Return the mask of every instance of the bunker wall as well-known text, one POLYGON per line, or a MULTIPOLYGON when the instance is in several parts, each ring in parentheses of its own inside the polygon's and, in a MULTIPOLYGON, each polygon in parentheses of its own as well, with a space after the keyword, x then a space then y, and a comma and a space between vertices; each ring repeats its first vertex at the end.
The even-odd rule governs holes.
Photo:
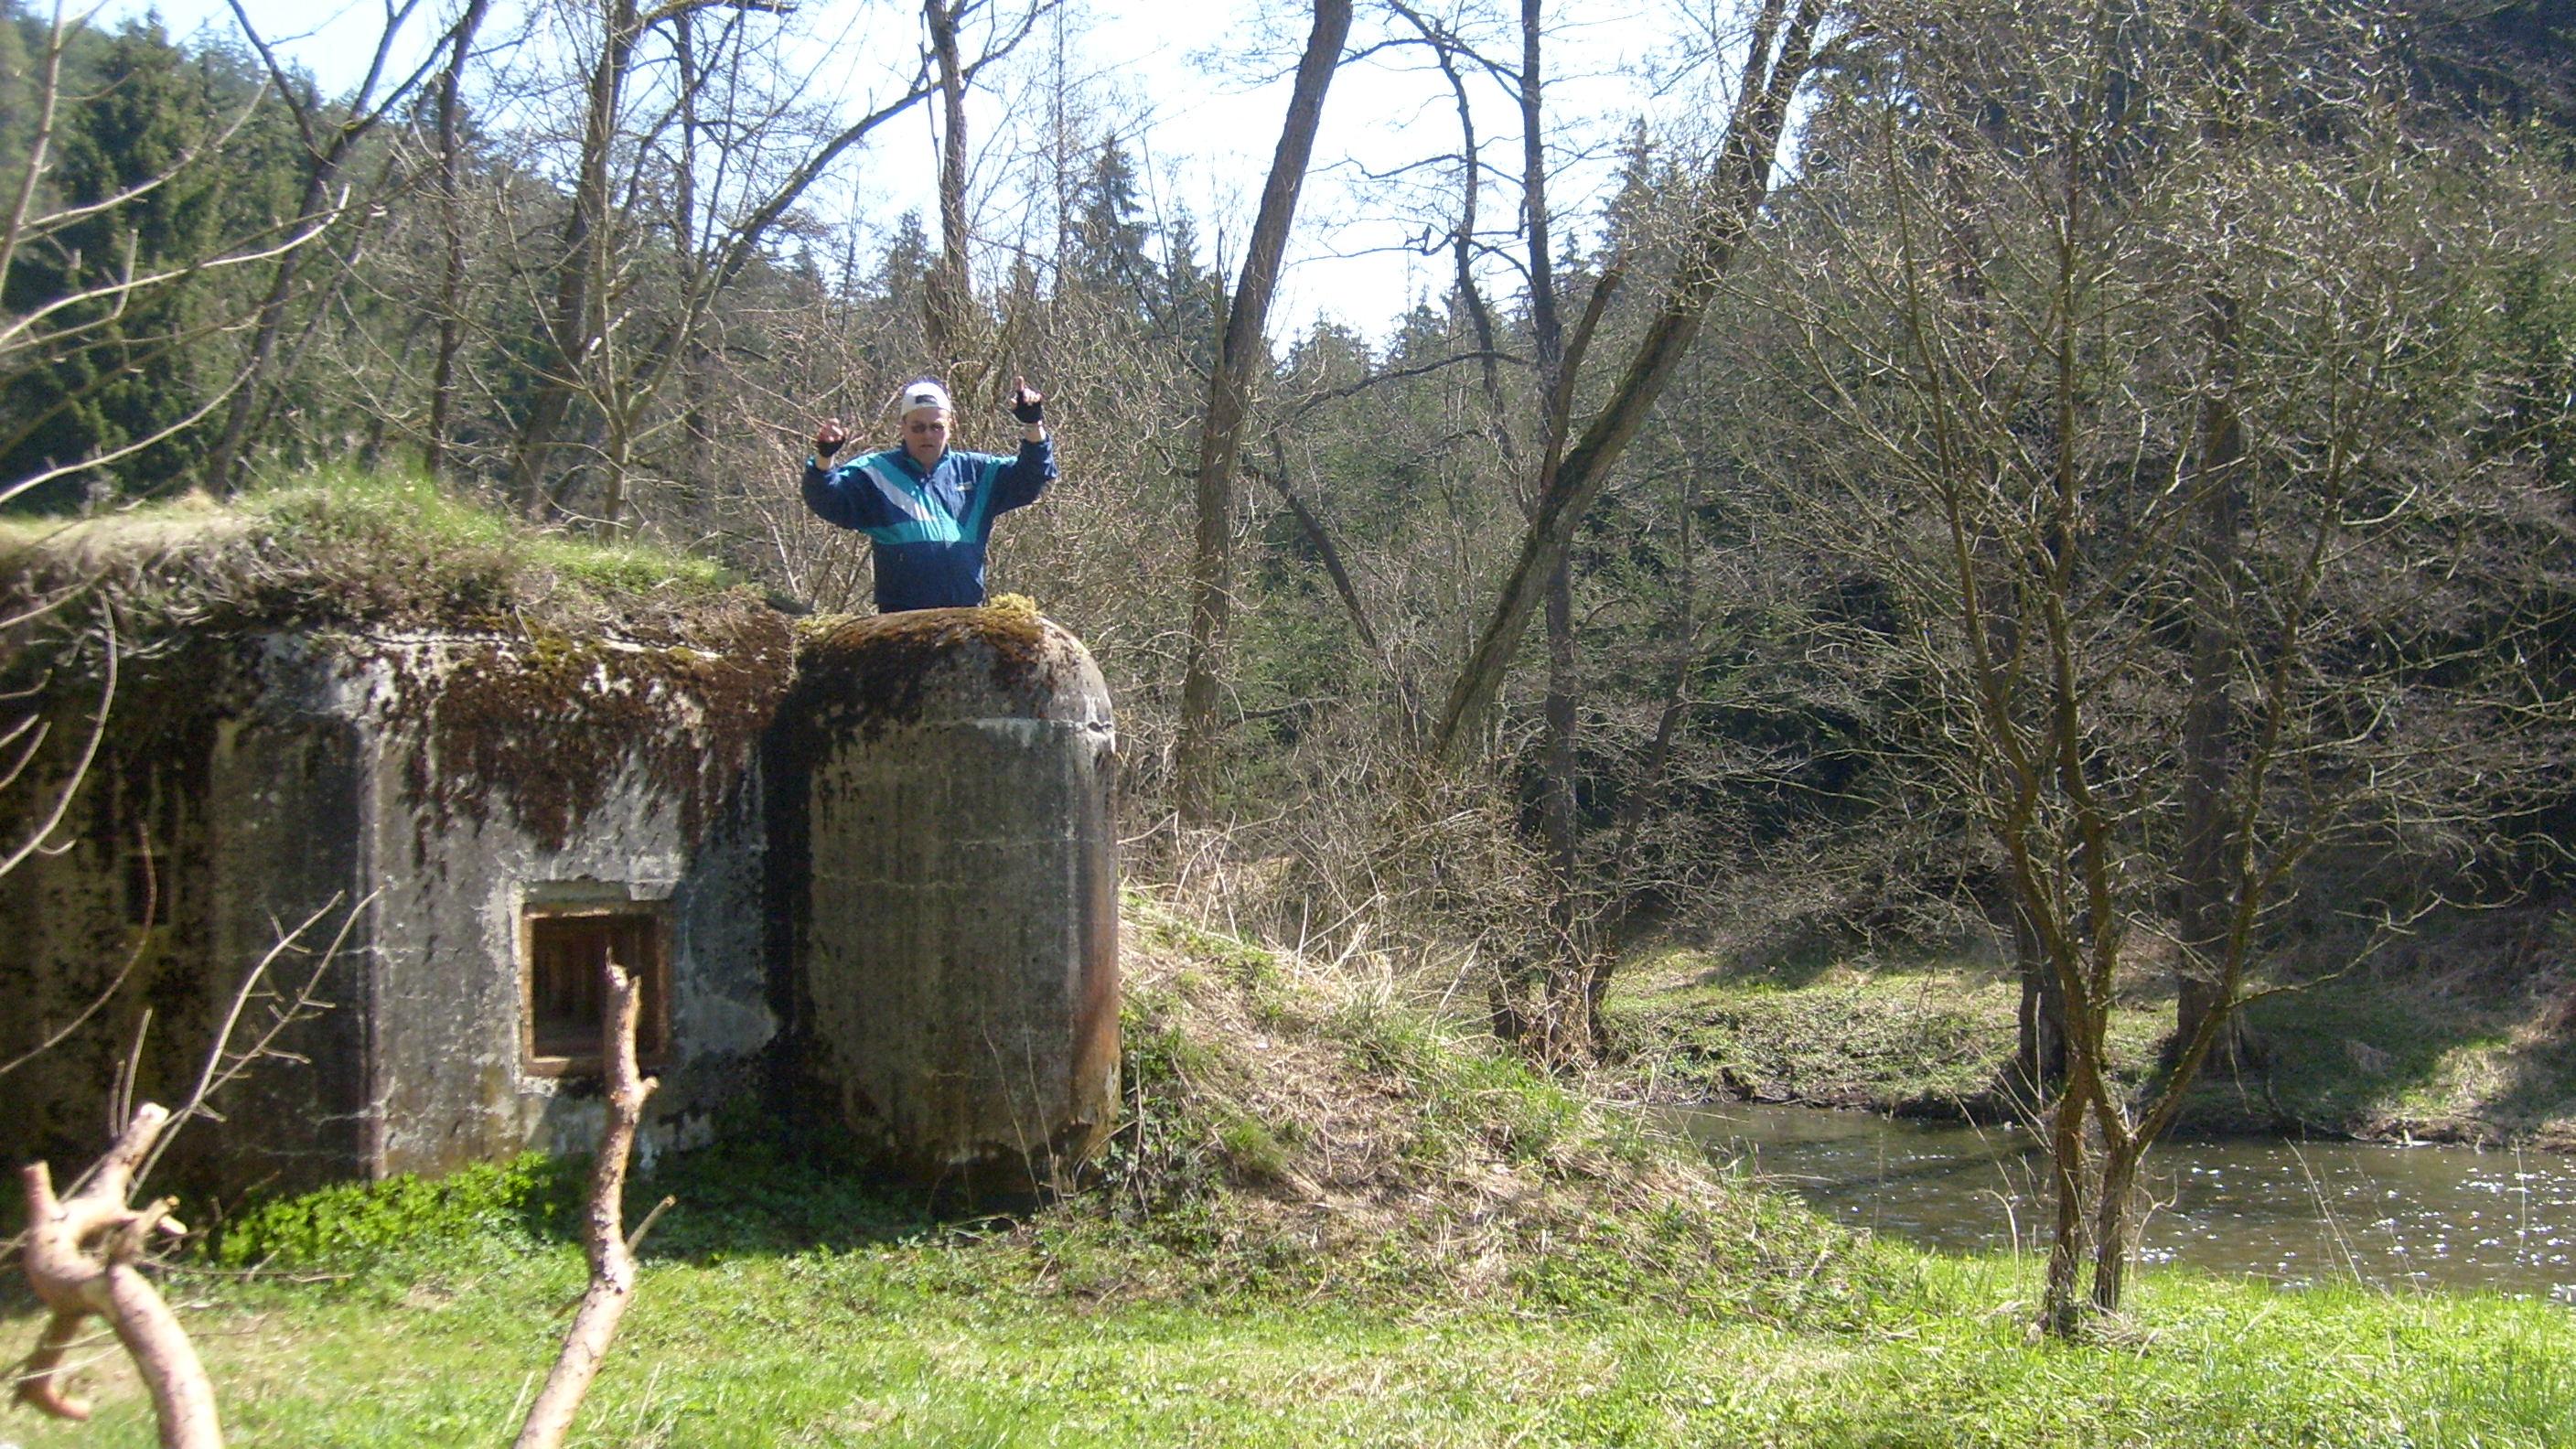
POLYGON ((782 732, 803 829, 796 914, 800 1066, 858 1137, 919 1180, 1014 1192, 1061 1179, 1094 1153, 1115 1118, 1118 1074, 1114 731, 1105 684, 1076 639, 1042 620, 989 609, 924 611, 859 621, 811 644, 803 655, 797 699, 782 732))

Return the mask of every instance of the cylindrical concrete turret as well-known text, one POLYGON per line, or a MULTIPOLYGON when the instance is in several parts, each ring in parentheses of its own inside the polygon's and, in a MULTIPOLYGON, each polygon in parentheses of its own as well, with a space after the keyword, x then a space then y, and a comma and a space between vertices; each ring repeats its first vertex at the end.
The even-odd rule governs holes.
POLYGON ((804 1081, 836 1094, 842 1120, 914 1177, 978 1190, 1015 1191, 1060 1180, 1101 1146, 1117 1110, 1119 988, 1114 810, 1115 740, 1107 687, 1079 640, 1031 612, 981 607, 910 612, 853 621, 807 643, 783 734, 802 805, 806 885, 797 944, 804 1081))

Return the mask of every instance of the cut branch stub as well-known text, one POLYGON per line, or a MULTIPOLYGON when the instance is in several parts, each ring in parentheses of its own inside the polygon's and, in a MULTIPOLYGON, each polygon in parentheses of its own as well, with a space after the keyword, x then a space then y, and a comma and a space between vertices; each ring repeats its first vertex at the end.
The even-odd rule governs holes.
MULTIPOLYGON (((622 1228, 622 1197, 629 1158, 646 1101, 655 1084, 640 1074, 635 1041, 641 1001, 635 976, 611 960, 605 964, 608 1005, 606 1056, 609 1117, 601 1139, 584 1227, 593 1277, 566 1335, 560 1356, 526 1418, 515 1449, 559 1449, 607 1353, 620 1319, 632 1298, 637 1278, 633 1246, 622 1228)), ((638 1242, 662 1209, 657 1208, 635 1235, 638 1242)))
POLYGON ((222 1437, 210 1380, 175 1315, 137 1264, 154 1232, 177 1234, 185 1230, 168 1215, 175 1201, 165 1198, 139 1210, 127 1206, 135 1172, 169 1122, 168 1111, 149 1102, 137 1108, 117 1142, 69 1198, 57 1197, 47 1163, 31 1163, 21 1170, 30 1221, 22 1257, 29 1284, 52 1316, 19 1375, 17 1398, 55 1418, 86 1419, 89 1406, 65 1393, 57 1372, 83 1321, 93 1313, 108 1320, 151 1393, 163 1449, 221 1449, 222 1437))

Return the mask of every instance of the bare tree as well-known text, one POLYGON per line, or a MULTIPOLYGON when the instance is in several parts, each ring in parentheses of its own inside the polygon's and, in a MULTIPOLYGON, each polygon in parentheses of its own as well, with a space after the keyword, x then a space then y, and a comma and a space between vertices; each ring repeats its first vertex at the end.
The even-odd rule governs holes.
MULTIPOLYGON (((347 199, 340 180, 361 144, 384 120, 405 105, 437 66, 435 47, 406 73, 390 74, 396 51, 422 0, 396 0, 386 6, 366 70, 355 91, 328 116, 309 83, 289 70, 237 0, 231 9, 241 31, 269 73, 272 88, 294 120, 304 150, 302 188, 293 225, 298 234, 316 236, 345 215, 347 199)), ((266 373, 274 358, 306 248, 298 247, 278 256, 257 316, 242 383, 233 391, 223 427, 205 465, 208 483, 219 492, 236 488, 266 373)), ((487 0, 470 0, 445 36, 447 45, 458 58, 468 50, 487 10, 487 0)))
POLYGON ((958 26, 974 0, 924 0, 924 18, 940 99, 940 160, 937 189, 941 247, 925 288, 925 342, 931 366, 945 376, 967 355, 966 336, 972 299, 968 266, 967 162, 969 140, 965 102, 967 78, 959 51, 958 26))
POLYGON ((1178 806, 1185 824, 1205 824, 1212 818, 1220 731, 1220 674, 1233 586, 1232 535, 1237 456, 1250 410, 1252 378, 1268 364, 1267 319, 1325 99, 1353 20, 1351 0, 1315 0, 1312 28, 1296 73, 1291 99, 1237 284, 1229 301, 1220 352, 1211 371, 1198 455, 1194 504, 1195 540, 1190 578, 1191 616, 1176 767, 1178 806))
POLYGON ((1912 39, 1905 105, 1872 112, 1863 194, 1840 190, 1800 213, 1838 265, 1799 299, 1795 383, 1832 423, 1824 433, 1773 433, 1770 447, 1815 448, 1781 487, 1815 509, 1810 538, 1896 581, 1907 623, 1868 649, 1900 642, 1927 693, 1915 734, 2001 856, 2012 910, 2065 1000, 2065 1076, 2036 1114, 2050 1148, 2054 1217, 2041 1323, 2061 1336, 2120 1306, 2135 1235, 2135 1177, 2255 985, 2256 948, 2320 843, 2367 832, 2395 847, 2448 830, 2514 752, 2488 681, 2421 619, 2448 615, 2455 570, 2422 565, 2446 516, 2509 509, 2518 484, 2458 446, 2480 404, 2476 362, 2447 326, 2505 234, 2412 146, 2359 16, 2242 30, 2248 44, 2213 65, 2203 7, 2147 6, 2112 27, 2091 6, 2034 4, 1967 25, 1892 6, 1873 23, 1912 39), (2197 1002, 2162 1075, 2140 1094, 2120 1084, 2108 1024, 2134 944, 2176 906, 2197 1002))
POLYGON ((1733 111, 1694 206, 1691 230, 1650 323, 1606 403, 1560 460, 1551 458, 1533 517, 1516 562, 1498 590, 1492 614, 1450 690, 1430 742, 1434 755, 1450 755, 1480 728, 1550 578, 1571 547, 1575 530, 1609 481, 1610 473, 1686 354, 1714 295, 1767 197, 1791 97, 1807 74, 1819 28, 1827 15, 1823 0, 1765 0, 1747 48, 1733 111))
POLYGON ((1602 277, 1570 344, 1558 320, 1546 195, 1539 6, 1524 6, 1517 94, 1523 117, 1525 224, 1544 429, 1535 497, 1517 561, 1502 584, 1483 632, 1461 665, 1428 743, 1435 758, 1458 750, 1490 708, 1533 612, 1544 603, 1548 620, 1549 680, 1545 702, 1540 826, 1556 883, 1550 913, 1554 936, 1543 958, 1497 988, 1496 1022, 1547 1060, 1579 1060, 1591 1051, 1601 975, 1592 916, 1581 901, 1574 781, 1579 684, 1570 556, 1574 533, 1684 358, 1723 276, 1766 199, 1790 99, 1806 75, 1826 8, 1821 0, 1775 1, 1760 11, 1739 76, 1736 105, 1690 214, 1690 233, 1651 323, 1608 402, 1569 449, 1574 375, 1623 272, 1615 265, 1602 277))
POLYGON ((458 360, 464 344, 464 291, 467 266, 463 186, 465 160, 463 83, 475 36, 479 31, 490 0, 472 0, 447 37, 447 60, 437 79, 436 112, 438 203, 442 250, 439 289, 438 330, 423 448, 423 469, 434 478, 446 472, 455 411, 458 360))
MULTIPOLYGON (((612 3, 600 20, 603 42, 586 80, 574 190, 555 254, 544 265, 553 295, 539 341, 540 382, 517 427, 510 466, 512 492, 530 515, 588 517, 616 525, 629 509, 628 476, 651 434, 667 424, 652 415, 663 389, 721 322, 719 304, 814 185, 885 124, 939 91, 927 60, 887 99, 845 124, 813 135, 802 130, 792 83, 765 94, 743 80, 745 15, 778 8, 764 0, 672 0, 651 10, 612 3), (637 116, 630 85, 647 38, 663 34, 675 55, 674 88, 637 116), (667 247, 629 244, 663 175, 670 178, 670 211, 658 220, 667 247), (701 38, 692 17, 726 13, 723 35, 701 38), (573 439, 576 404, 590 410, 594 439, 573 439), (676 285, 645 285, 656 266, 676 272, 676 285), (720 101, 711 87, 720 75, 727 80, 720 101), (722 68, 705 63, 718 52, 729 58, 722 68)), ((961 86, 1012 52, 1045 11, 1042 3, 995 21, 980 53, 958 67, 961 86)))

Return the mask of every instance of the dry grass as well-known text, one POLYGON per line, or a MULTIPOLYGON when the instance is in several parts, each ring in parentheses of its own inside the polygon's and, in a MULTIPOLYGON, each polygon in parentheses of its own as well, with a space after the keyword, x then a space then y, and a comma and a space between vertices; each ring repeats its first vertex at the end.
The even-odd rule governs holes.
POLYGON ((1157 904, 1136 900, 1129 911, 1130 1122, 1114 1145, 1105 1204, 1129 1224, 1185 1218, 1211 1234, 1213 1282, 1265 1282, 1461 1306, 1510 1301, 1581 1307, 1628 1295, 1768 1315, 1798 1315, 1848 1296, 1865 1252, 1855 1243, 1571 1085, 1538 1075, 1470 1021, 1441 1013, 1455 983, 1408 973, 1390 957, 1357 951, 1312 957, 1201 932, 1157 904))

